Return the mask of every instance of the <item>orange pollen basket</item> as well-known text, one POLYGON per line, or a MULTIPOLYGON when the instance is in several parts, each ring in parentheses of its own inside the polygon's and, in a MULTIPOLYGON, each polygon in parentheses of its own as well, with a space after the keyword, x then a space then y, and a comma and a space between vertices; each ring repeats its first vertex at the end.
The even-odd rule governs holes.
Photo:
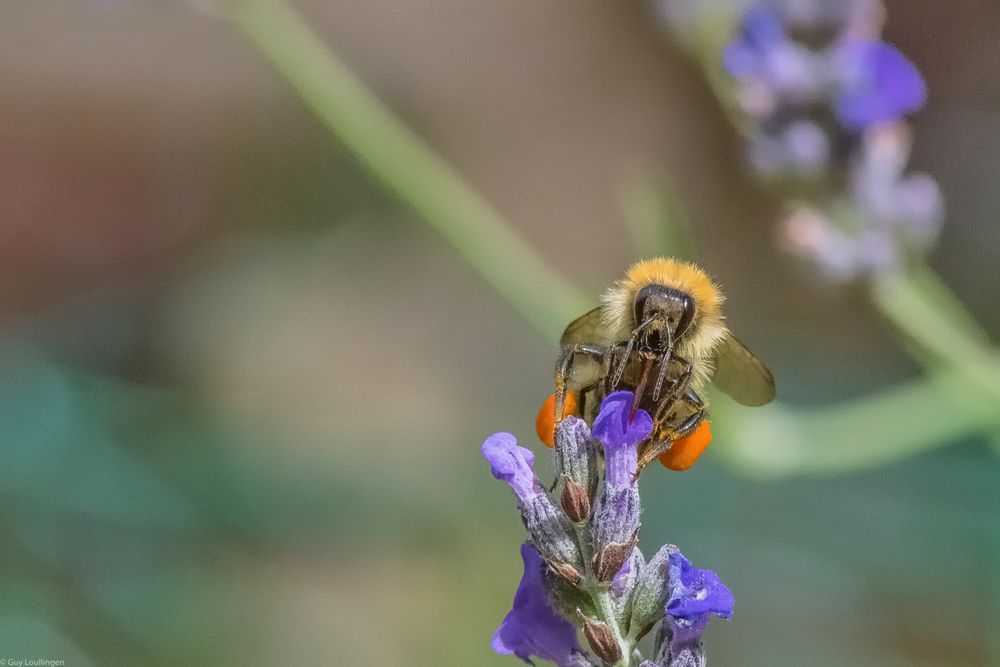
POLYGON ((672 470, 683 471, 691 467, 698 459, 709 445, 712 439, 711 429, 708 421, 702 421, 693 433, 685 437, 675 440, 667 450, 660 454, 658 458, 662 465, 672 470))
MULTIPOLYGON (((542 443, 549 447, 554 447, 556 422, 555 417, 555 394, 550 394, 543 403, 538 412, 536 419, 536 432, 542 443)), ((569 416, 577 416, 578 401, 575 393, 567 392, 562 418, 569 416)))

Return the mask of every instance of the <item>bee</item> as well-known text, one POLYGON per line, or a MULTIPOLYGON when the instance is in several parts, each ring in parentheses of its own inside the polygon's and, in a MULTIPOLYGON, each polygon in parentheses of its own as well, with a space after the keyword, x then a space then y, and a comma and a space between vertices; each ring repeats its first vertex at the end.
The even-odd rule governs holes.
POLYGON ((603 398, 612 391, 625 388, 634 392, 633 410, 644 408, 654 417, 652 435, 640 448, 638 470, 666 451, 676 441, 694 433, 705 420, 707 405, 701 394, 709 381, 743 405, 756 406, 767 404, 776 396, 773 376, 765 364, 733 336, 725 324, 723 311, 724 295, 703 270, 692 263, 666 258, 653 258, 636 263, 604 293, 601 305, 569 323, 560 340, 561 352, 555 373, 554 415, 564 415, 568 395, 577 402, 579 413, 591 423, 603 398))

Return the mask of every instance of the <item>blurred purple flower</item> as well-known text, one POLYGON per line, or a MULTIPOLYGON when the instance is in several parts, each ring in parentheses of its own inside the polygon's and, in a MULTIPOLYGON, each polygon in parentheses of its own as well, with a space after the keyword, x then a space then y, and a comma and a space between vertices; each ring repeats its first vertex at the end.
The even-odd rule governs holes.
POLYGON ((490 645, 495 653, 505 655, 513 654, 527 663, 533 657, 551 661, 562 667, 568 667, 582 663, 575 627, 553 610, 544 587, 542 574, 545 563, 534 547, 526 543, 521 546, 524 571, 513 601, 512 608, 494 634, 490 645))
POLYGON ((835 100, 835 115, 843 126, 850 129, 860 129, 874 124, 894 121, 923 107, 927 94, 926 85, 916 66, 894 47, 885 42, 849 42, 838 47, 833 56, 836 69, 841 85, 835 100))
POLYGON ((742 77, 759 73, 763 64, 773 51, 787 42, 781 22, 776 14, 768 8, 760 7, 753 7, 744 14, 739 30, 739 38, 727 46, 722 57, 727 71, 733 76, 742 77))
POLYGON ((924 107, 928 89, 918 69, 898 49, 880 39, 886 13, 879 0, 759 0, 743 13, 738 34, 723 52, 723 65, 734 79, 735 96, 748 122, 746 145, 748 160, 756 172, 780 186, 793 185, 792 193, 814 197, 811 202, 792 201, 793 211, 782 226, 782 242, 792 251, 813 261, 825 278, 839 282, 896 271, 911 257, 930 248, 944 219, 942 198, 936 182, 927 175, 905 175, 910 143, 904 117, 924 107))
POLYGON ((743 110, 753 116, 764 117, 775 113, 782 104, 802 104, 813 100, 821 90, 822 78, 818 66, 822 64, 814 53, 788 38, 778 15, 767 7, 754 7, 747 11, 741 23, 739 36, 723 50, 723 64, 728 73, 743 83, 739 98, 743 110))
POLYGON ((734 600, 732 592, 722 583, 717 574, 710 570, 697 568, 677 550, 669 554, 668 576, 669 590, 666 611, 672 633, 671 643, 676 654, 678 648, 698 644, 711 614, 727 619, 731 617, 734 609, 734 600))

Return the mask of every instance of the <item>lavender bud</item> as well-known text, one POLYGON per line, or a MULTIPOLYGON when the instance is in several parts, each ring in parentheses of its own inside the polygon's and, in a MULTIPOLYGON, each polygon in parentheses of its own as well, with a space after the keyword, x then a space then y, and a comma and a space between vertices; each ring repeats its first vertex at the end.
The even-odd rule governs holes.
POLYGON ((597 445, 591 437, 589 428, 583 420, 573 417, 566 417, 558 427, 555 438, 556 464, 562 484, 560 499, 563 510, 571 521, 578 524, 582 523, 590 517, 591 509, 591 501, 596 485, 597 445))
POLYGON ((637 540, 633 538, 628 544, 612 544, 605 547, 596 553, 592 560, 592 566, 597 580, 602 583, 612 582, 614 578, 624 565, 637 540))
POLYGON ((564 580, 575 586, 579 584, 582 578, 578 570, 570 564, 552 561, 547 564, 552 572, 564 580))
POLYGON ((569 479, 565 479, 563 489, 561 495, 561 506, 568 518, 575 523, 581 523, 589 519, 591 507, 589 495, 587 489, 583 486, 569 479))
POLYGON ((631 604, 631 619, 629 623, 629 628, 644 628, 661 619, 665 614, 665 607, 669 594, 668 575, 670 554, 679 551, 675 545, 665 545, 651 558, 639 576, 632 593, 631 604))
POLYGON ((597 456, 597 447, 585 422, 581 419, 574 417, 567 417, 560 423, 555 436, 555 448, 557 469, 562 479, 572 481, 591 492, 596 484, 597 456))
POLYGON ((621 648, 609 626, 603 622, 588 619, 584 621, 583 631, 588 643, 595 654, 606 663, 617 663, 622 657, 621 648))

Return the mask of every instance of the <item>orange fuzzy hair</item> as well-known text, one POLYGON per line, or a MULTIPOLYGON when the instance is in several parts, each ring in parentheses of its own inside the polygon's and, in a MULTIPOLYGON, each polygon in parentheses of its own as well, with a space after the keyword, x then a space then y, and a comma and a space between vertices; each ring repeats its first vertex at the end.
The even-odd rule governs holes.
POLYGON ((603 296, 602 317, 617 341, 627 339, 635 324, 633 310, 636 295, 642 288, 652 284, 663 285, 686 293, 691 296, 696 305, 694 318, 688 330, 678 344, 677 354, 693 363, 696 388, 701 386, 711 374, 711 368, 708 364, 715 349, 727 334, 722 307, 725 298, 721 291, 701 268, 692 263, 668 258, 654 258, 641 261, 630 267, 624 278, 614 283, 603 296))

